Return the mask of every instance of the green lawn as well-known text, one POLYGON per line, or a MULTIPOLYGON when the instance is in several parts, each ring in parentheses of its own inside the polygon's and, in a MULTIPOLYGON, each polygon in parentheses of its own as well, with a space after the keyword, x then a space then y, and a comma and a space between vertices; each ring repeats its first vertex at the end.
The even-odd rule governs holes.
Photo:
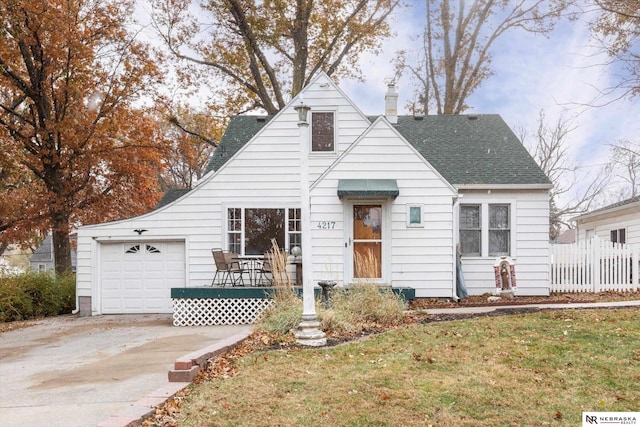
POLYGON ((309 349, 293 348, 252 353, 237 360, 238 374, 229 378, 195 385, 182 403, 177 421, 180 426, 479 426, 501 426, 580 425, 582 411, 638 411, 640 399, 640 309, 621 309, 617 310, 568 310, 427 324, 408 327, 331 348, 309 349))

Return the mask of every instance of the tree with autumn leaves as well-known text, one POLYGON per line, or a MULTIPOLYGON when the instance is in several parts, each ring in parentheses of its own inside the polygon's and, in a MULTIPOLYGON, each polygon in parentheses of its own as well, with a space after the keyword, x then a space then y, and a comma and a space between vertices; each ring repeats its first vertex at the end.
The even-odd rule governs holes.
POLYGON ((131 0, 4 0, 0 5, 0 139, 4 150, 0 160, 0 238, 3 242, 30 243, 38 233, 52 232, 57 272, 71 268, 69 234, 75 225, 117 219, 144 212, 154 205, 158 197, 156 189, 163 137, 158 131, 153 113, 144 106, 144 97, 153 96, 156 85, 162 81, 156 55, 152 55, 148 47, 138 42, 127 27, 134 4, 131 0))
POLYGON ((361 78, 358 60, 363 52, 378 52, 381 39, 390 35, 389 16, 400 4, 400 0, 209 0, 194 3, 190 0, 151 0, 155 27, 169 49, 182 62, 179 70, 183 82, 189 86, 198 84, 215 85, 209 104, 211 112, 225 117, 247 111, 258 109, 274 115, 322 70, 335 79, 342 77, 361 78))

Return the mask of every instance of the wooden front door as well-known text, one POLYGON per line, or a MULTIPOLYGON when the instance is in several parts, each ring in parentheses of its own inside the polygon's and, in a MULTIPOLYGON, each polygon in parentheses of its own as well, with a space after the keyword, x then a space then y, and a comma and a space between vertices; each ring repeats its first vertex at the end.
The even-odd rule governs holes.
POLYGON ((353 227, 352 239, 353 279, 382 279, 382 260, 384 213, 382 204, 373 204, 354 204, 352 209, 353 227))

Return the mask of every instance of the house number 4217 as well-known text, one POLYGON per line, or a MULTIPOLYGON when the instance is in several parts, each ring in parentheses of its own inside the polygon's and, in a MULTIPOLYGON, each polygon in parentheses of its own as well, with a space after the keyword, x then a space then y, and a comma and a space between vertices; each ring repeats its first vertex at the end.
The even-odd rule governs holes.
POLYGON ((336 222, 334 221, 319 221, 317 227, 319 229, 327 230, 330 229, 335 229, 336 222))

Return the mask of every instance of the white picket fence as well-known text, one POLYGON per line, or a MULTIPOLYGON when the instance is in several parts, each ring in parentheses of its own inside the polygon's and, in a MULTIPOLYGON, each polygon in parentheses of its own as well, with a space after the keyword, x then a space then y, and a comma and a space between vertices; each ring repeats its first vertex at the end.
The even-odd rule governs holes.
POLYGON ((595 237, 590 240, 568 245, 551 245, 550 267, 551 285, 551 292, 588 292, 611 291, 638 291, 639 279, 639 247, 635 245, 614 244, 595 237))

